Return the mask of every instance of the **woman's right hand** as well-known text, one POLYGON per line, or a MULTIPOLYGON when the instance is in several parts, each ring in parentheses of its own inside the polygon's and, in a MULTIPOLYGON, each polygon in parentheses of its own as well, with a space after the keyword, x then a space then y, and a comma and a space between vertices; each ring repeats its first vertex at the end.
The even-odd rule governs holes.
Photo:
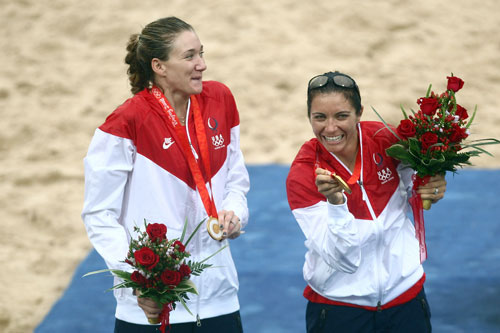
POLYGON ((153 299, 144 297, 140 297, 140 291, 136 290, 135 293, 137 297, 137 302, 139 307, 143 310, 145 314, 148 319, 158 319, 158 317, 162 311, 162 310, 158 305, 153 299))
POLYGON ((329 203, 336 205, 343 204, 344 202, 344 197, 342 192, 343 188, 339 182, 331 176, 331 172, 327 170, 318 167, 315 171, 316 175, 315 183, 319 192, 324 195, 327 199, 329 203))

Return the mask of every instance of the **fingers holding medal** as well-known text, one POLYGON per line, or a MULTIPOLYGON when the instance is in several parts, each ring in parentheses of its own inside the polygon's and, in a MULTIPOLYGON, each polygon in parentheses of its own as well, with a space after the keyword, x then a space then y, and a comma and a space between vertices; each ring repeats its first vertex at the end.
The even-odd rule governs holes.
POLYGON ((239 218, 235 215, 233 211, 227 211, 223 210, 218 213, 219 218, 217 219, 212 217, 208 219, 207 225, 207 229, 211 237, 216 240, 220 241, 227 238, 232 239, 236 238, 245 232, 241 230, 241 223, 239 218))
POLYGON ((316 176, 315 183, 317 187, 318 191, 326 197, 330 203, 335 204, 341 204, 345 201, 342 192, 345 191, 348 195, 352 192, 348 184, 338 175, 325 169, 318 168, 315 170, 316 176))

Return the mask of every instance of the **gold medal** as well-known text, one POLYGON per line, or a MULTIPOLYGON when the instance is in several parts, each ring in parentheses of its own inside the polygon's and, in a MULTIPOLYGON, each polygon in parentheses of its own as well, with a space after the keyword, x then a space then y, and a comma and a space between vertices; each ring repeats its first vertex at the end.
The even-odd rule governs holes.
POLYGON ((210 217, 207 222, 207 230, 209 234, 214 240, 218 240, 219 241, 222 239, 223 231, 220 227, 218 219, 214 217, 210 217))
POLYGON ((343 190, 349 194, 353 193, 352 192, 348 184, 338 175, 332 172, 331 175, 331 177, 337 180, 337 181, 343 189, 343 190))

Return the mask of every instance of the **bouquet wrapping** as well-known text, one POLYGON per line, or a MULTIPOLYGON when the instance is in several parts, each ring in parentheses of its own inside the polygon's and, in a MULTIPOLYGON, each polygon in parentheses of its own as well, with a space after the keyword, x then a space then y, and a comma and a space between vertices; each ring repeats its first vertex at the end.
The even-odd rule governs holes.
POLYGON ((187 225, 187 221, 185 222, 181 238, 167 239, 167 228, 165 224, 157 223, 148 223, 144 220, 145 230, 141 232, 139 227, 134 227, 134 231, 139 235, 137 239, 131 239, 127 256, 124 262, 128 264, 133 268, 133 272, 111 269, 105 269, 87 273, 83 277, 99 273, 110 272, 124 281, 114 286, 110 290, 121 288, 133 288, 135 292, 140 292, 139 297, 146 297, 152 299, 161 306, 162 310, 158 321, 147 319, 152 324, 161 323, 160 331, 164 333, 166 328, 169 324, 170 311, 175 310, 177 302, 181 303, 188 312, 192 315, 185 301, 189 299, 188 293, 198 294, 196 286, 190 279, 191 275, 199 276, 204 269, 211 267, 206 261, 224 249, 227 245, 222 247, 212 255, 199 262, 188 260, 190 254, 185 248, 204 221, 199 223, 189 238, 184 242, 187 225))
POLYGON ((427 251, 425 241, 425 233, 423 213, 423 209, 430 210, 431 200, 422 200, 417 191, 418 187, 427 183, 430 177, 439 174, 443 175, 448 171, 455 173, 459 167, 471 164, 469 159, 482 153, 492 155, 480 146, 498 144, 500 141, 492 138, 476 140, 465 142, 470 133, 469 129, 476 115, 477 105, 470 119, 467 109, 457 103, 456 94, 464 85, 464 81, 460 78, 452 75, 447 77, 447 88, 441 95, 432 91, 430 84, 425 97, 417 99, 418 111, 413 111, 409 116, 403 107, 401 109, 404 116, 395 130, 386 123, 376 110, 372 108, 388 129, 394 134, 398 141, 385 150, 387 155, 399 160, 416 171, 413 180, 412 195, 409 200, 413 213, 417 239, 420 244, 420 256, 422 263, 427 257, 427 251))

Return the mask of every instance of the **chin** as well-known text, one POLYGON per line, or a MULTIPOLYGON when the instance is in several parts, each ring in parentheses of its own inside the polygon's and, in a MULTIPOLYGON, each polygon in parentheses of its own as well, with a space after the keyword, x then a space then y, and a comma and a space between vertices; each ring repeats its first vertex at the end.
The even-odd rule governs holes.
POLYGON ((200 83, 193 86, 192 87, 192 94, 200 94, 202 91, 203 90, 203 86, 201 82, 200 83))
POLYGON ((335 144, 331 144, 323 142, 322 143, 322 144, 327 151, 332 153, 336 154, 342 151, 344 146, 344 145, 340 143, 335 144))

